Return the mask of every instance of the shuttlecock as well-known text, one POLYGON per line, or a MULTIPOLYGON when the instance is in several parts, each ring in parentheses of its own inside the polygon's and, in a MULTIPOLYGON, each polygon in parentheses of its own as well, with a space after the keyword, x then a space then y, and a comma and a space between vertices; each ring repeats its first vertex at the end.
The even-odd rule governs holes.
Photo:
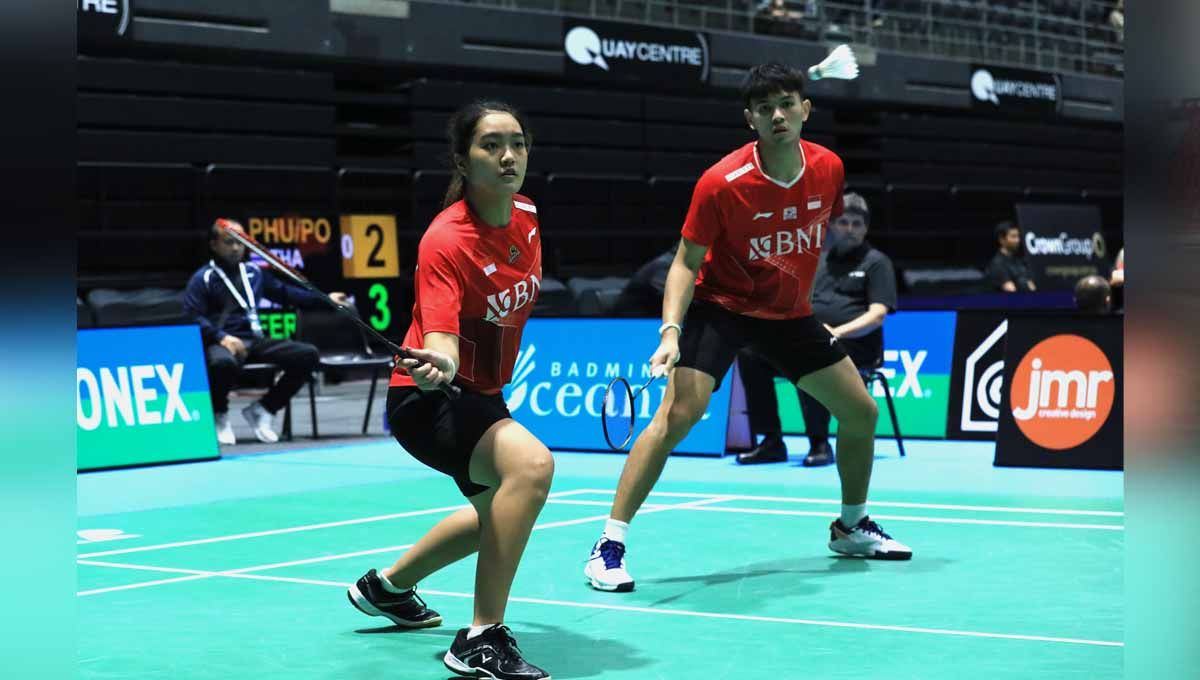
POLYGON ((811 80, 830 79, 836 79, 851 80, 857 78, 860 73, 855 55, 848 45, 842 44, 835 48, 824 60, 808 69, 807 74, 811 80))

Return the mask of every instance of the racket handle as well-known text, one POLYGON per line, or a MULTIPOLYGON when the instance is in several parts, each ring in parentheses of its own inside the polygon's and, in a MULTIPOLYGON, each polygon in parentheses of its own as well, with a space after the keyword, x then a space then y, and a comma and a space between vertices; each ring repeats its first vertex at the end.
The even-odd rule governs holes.
MULTIPOLYGON (((447 383, 442 383, 437 386, 441 392, 451 399, 456 399, 460 397, 462 392, 461 388, 455 385, 447 383)), ((420 365, 428 363, 424 361, 412 356, 408 347, 400 347, 388 342, 397 359, 414 359, 420 362, 420 365)))

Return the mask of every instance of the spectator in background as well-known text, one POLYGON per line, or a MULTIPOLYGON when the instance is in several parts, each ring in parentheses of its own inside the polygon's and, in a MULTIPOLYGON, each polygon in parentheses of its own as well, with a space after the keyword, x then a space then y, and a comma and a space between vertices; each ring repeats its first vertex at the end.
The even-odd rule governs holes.
POLYGON ((1075 285, 1074 294, 1076 309, 1082 313, 1101 315, 1110 313, 1112 307, 1111 288, 1108 282, 1103 277, 1096 275, 1090 275, 1080 279, 1075 285))
POLYGON ((1037 291, 1033 281, 1030 269, 1024 258, 1020 256, 1021 246, 1021 237, 1019 228, 1012 221, 1004 221, 997 225, 994 232, 999 249, 986 268, 985 274, 995 290, 1012 293, 1037 291))
MULTIPOLYGON (((813 284, 812 303, 813 314, 833 335, 858 369, 871 367, 883 356, 883 321, 887 314, 897 308, 897 295, 894 268, 889 258, 865 241, 870 218, 869 205, 862 196, 850 191, 844 195, 844 213, 829 224, 827 241, 822 249, 813 284)), ((760 355, 743 349, 738 358, 752 429, 755 435, 763 435, 762 442, 754 450, 738 455, 740 465, 786 461, 787 453, 782 437, 773 377, 779 372, 760 355)), ((831 414, 821 403, 802 390, 797 390, 810 446, 803 463, 807 467, 830 465, 836 460, 828 441, 831 414)))
MULTIPOLYGON (((257 301, 264 297, 280 304, 307 307, 323 304, 322 299, 300 288, 285 284, 270 271, 244 264, 245 246, 218 228, 222 223, 228 228, 245 231, 237 222, 219 219, 211 227, 209 243, 213 258, 193 274, 186 287, 183 301, 184 311, 199 324, 205 350, 211 396, 219 444, 231 445, 237 442, 228 415, 228 395, 246 361, 273 363, 283 370, 282 376, 261 399, 244 408, 242 413, 259 441, 270 444, 279 440, 273 426, 273 417, 306 382, 319 361, 318 349, 310 344, 266 337, 259 322, 257 301)), ((334 292, 329 297, 339 304, 347 304, 345 293, 334 292)))

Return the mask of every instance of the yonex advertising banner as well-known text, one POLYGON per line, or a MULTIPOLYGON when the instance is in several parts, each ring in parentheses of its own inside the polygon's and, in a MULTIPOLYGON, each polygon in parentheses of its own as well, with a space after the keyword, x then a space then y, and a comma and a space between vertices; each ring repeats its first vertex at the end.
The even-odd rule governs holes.
MULTIPOLYGON (((512 380, 504 392, 509 409, 515 419, 527 428, 549 447, 555 449, 609 451, 601 427, 601 408, 606 387, 614 377, 623 376, 637 389, 649 376, 647 360, 657 346, 659 321, 652 319, 532 319, 526 325, 512 380)), ((713 395, 706 414, 675 450, 680 453, 719 455, 724 453, 730 394, 729 379, 713 395)), ((658 380, 637 401, 635 437, 647 426, 663 398, 667 382, 658 380)))
MULTIPOLYGON (((881 369, 891 386, 900 429, 903 436, 945 438, 956 314, 951 311, 909 311, 887 316, 884 327, 884 363, 881 369)), ((780 377, 776 382, 782 428, 787 433, 804 433, 805 427, 795 388, 780 377)), ((880 436, 892 436, 893 432, 882 384, 876 380, 871 389, 880 410, 876 433, 880 436)), ((831 423, 831 432, 836 432, 836 418, 831 423)))
POLYGON ((198 326, 177 326, 80 330, 77 341, 77 466, 81 470, 219 457, 204 358, 198 326))
POLYGON ((1114 469, 1123 468, 1123 330, 1121 317, 1054 318, 1010 316, 1005 349, 1004 377, 995 460, 997 466, 1114 469))

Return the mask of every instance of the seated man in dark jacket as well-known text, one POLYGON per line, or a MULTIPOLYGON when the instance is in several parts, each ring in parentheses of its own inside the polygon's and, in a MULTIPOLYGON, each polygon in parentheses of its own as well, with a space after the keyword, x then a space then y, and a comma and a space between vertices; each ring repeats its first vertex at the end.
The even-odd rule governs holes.
POLYGON ((999 250, 988 265, 985 274, 994 289, 1005 292, 1031 292, 1036 291, 1032 273, 1026 260, 1021 255, 1021 238, 1019 228, 1010 220, 998 224, 995 229, 995 235, 999 250))
MULTIPOLYGON (((865 241, 870 218, 869 206, 863 196, 848 192, 844 197, 844 213, 831 222, 813 283, 812 307, 814 316, 826 326, 859 368, 871 368, 883 355, 882 327, 885 316, 897 307, 897 295, 894 268, 889 258, 865 241)), ((775 369, 754 354, 743 351, 738 358, 752 429, 764 438, 754 450, 738 455, 738 463, 747 464, 785 461, 788 453, 783 443, 773 380, 775 369)), ((798 391, 810 448, 803 463, 806 467, 832 464, 836 458, 827 440, 831 415, 818 401, 802 391, 798 391)))
MULTIPOLYGON (((210 390, 219 444, 235 444, 236 440, 228 416, 228 393, 233 387, 242 365, 248 361, 274 363, 283 370, 283 374, 262 399, 245 408, 242 412, 258 440, 267 443, 278 441, 278 436, 273 427, 273 417, 306 382, 319 361, 318 349, 310 344, 264 337, 257 313, 258 301, 263 298, 282 304, 309 307, 325 303, 319 298, 300 288, 284 284, 271 270, 244 263, 245 248, 242 244, 224 233, 213 223, 209 244, 214 258, 198 269, 188 282, 183 301, 185 312, 199 324, 206 355, 210 390)), ((333 293, 329 296, 339 304, 347 303, 344 293, 333 293)), ((241 225, 228 220, 217 220, 241 231, 241 225)))

